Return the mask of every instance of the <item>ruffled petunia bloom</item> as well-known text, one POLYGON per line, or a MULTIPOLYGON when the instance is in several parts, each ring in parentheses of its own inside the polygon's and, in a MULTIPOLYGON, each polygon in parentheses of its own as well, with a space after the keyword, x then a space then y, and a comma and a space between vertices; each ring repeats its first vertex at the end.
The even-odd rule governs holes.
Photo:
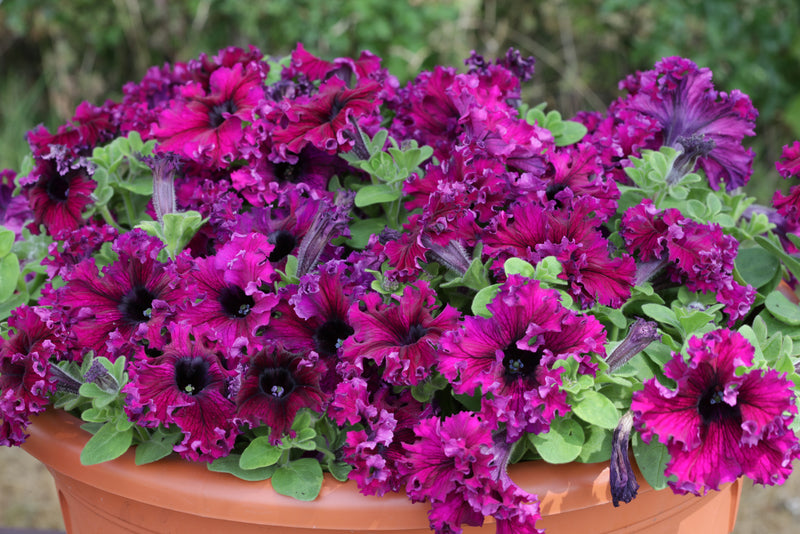
POLYGON ((263 70, 253 65, 249 67, 237 62, 232 68, 220 67, 211 74, 208 94, 200 84, 190 83, 181 89, 182 99, 159 115, 158 124, 153 126, 152 134, 160 143, 155 150, 161 152, 170 151, 184 156, 203 165, 215 168, 226 167, 239 156, 240 142, 243 136, 243 122, 252 120, 252 111, 264 94, 262 86, 263 70))
POLYGON ((325 365, 319 360, 304 359, 300 354, 289 353, 279 346, 271 346, 261 350, 252 356, 246 366, 239 391, 236 396, 236 421, 253 428, 263 424, 270 428, 270 441, 277 444, 289 430, 297 413, 304 408, 320 413, 324 411, 325 396, 319 387, 320 378, 325 374, 325 365))
POLYGON ((430 376, 436 362, 438 342, 444 332, 456 327, 460 313, 448 304, 437 316, 433 316, 436 294, 425 281, 418 281, 404 289, 402 296, 397 297, 395 302, 384 304, 381 294, 373 292, 366 294, 362 301, 353 305, 350 310, 350 322, 354 329, 354 334, 345 341, 342 357, 363 369, 365 359, 384 366, 383 379, 394 385, 415 385, 430 376))
POLYGON ((466 316, 460 329, 448 332, 442 337, 439 370, 451 382, 456 393, 471 395, 479 389, 482 395, 482 414, 490 424, 505 423, 509 441, 514 442, 523 432, 536 433, 546 432, 556 415, 565 415, 569 410, 565 392, 561 388, 563 367, 553 367, 557 360, 571 358, 578 360, 580 374, 594 374, 597 366, 592 359, 592 354, 604 355, 605 329, 593 316, 581 316, 562 306, 558 291, 542 288, 537 281, 511 275, 487 307, 490 317, 466 316))
POLYGON ((800 456, 799 440, 789 428, 797 412, 792 383, 774 369, 752 369, 742 372, 737 369, 753 366, 754 347, 739 333, 722 329, 689 339, 688 360, 676 352, 664 367, 665 376, 675 382, 675 389, 663 385, 654 378, 645 382, 644 389, 634 394, 631 407, 635 415, 635 423, 645 441, 649 442, 655 437, 668 448, 671 458, 665 469, 666 477, 676 477, 668 482, 676 492, 702 494, 708 489, 718 490, 720 485, 744 475, 761 484, 781 484, 792 471, 792 460, 800 456))
POLYGON ((157 257, 163 246, 159 239, 148 236, 141 230, 134 230, 119 237, 112 247, 119 259, 103 268, 101 277, 93 258, 86 259, 74 267, 67 277, 67 284, 57 293, 57 305, 66 310, 71 321, 70 329, 75 338, 71 344, 76 352, 84 353, 93 349, 95 354, 113 359, 132 350, 131 344, 145 343, 157 349, 162 343, 160 329, 189 296, 182 277, 177 274, 175 264, 158 262, 157 257))
POLYGON ((77 160, 61 170, 54 160, 39 160, 30 175, 20 181, 23 193, 27 198, 34 215, 33 223, 36 229, 42 224, 47 233, 53 236, 58 236, 64 233, 75 231, 85 223, 83 213, 93 201, 91 195, 97 185, 91 177, 86 162, 77 160))
POLYGON ((183 457, 192 461, 210 461, 229 454, 239 430, 234 423, 235 405, 228 397, 228 383, 237 373, 224 368, 218 355, 193 340, 190 325, 173 323, 170 327, 171 341, 163 350, 163 354, 153 359, 142 359, 129 366, 130 381, 122 390, 127 393, 126 410, 133 421, 144 426, 155 427, 160 424, 177 426, 184 434, 183 440, 173 448, 183 457))
POLYGON ((196 259, 195 268, 188 273, 196 288, 198 300, 181 310, 178 317, 192 324, 198 337, 219 342, 226 347, 232 347, 237 338, 245 338, 253 342, 257 339, 256 331, 269 323, 271 310, 278 302, 278 297, 265 287, 273 281, 274 269, 268 259, 274 248, 265 235, 253 233, 245 235, 237 235, 222 247, 215 257, 196 259))
MULTIPOLYGON (((497 519, 497 532, 528 534, 542 533, 534 526, 539 517, 538 498, 517 487, 505 473, 506 461, 499 452, 488 425, 472 412, 459 412, 442 420, 436 417, 424 419, 413 429, 418 439, 412 444, 405 445, 407 462, 400 465, 401 472, 406 478, 406 492, 413 502, 429 501, 431 505, 429 513, 430 527, 438 532, 461 533, 462 525, 481 526, 485 516, 492 515, 497 519)), ((508 449, 502 444, 501 451, 508 449)))
POLYGON ((628 91, 630 95, 617 101, 608 112, 613 115, 622 112, 640 113, 655 120, 659 129, 650 148, 658 149, 662 145, 685 149, 686 140, 697 138, 713 143, 713 147, 707 154, 697 160, 697 165, 704 170, 712 188, 717 189, 724 183, 726 190, 730 191, 746 184, 752 171, 753 151, 743 147, 742 142, 745 136, 753 136, 757 112, 747 95, 735 89, 728 94, 716 91, 711 81, 712 73, 708 68, 700 68, 690 60, 678 57, 665 57, 656 64, 654 70, 641 72, 631 75, 620 83, 620 88, 628 91))
POLYGON ((50 357, 57 358, 64 351, 63 334, 59 326, 50 317, 50 312, 43 308, 34 308, 23 306, 14 311, 7 321, 13 332, 7 339, 0 339, 0 445, 13 446, 21 444, 26 439, 25 430, 29 423, 29 415, 42 412, 49 403, 48 395, 56 390, 56 380, 51 371, 50 357))
POLYGON ((317 94, 307 99, 299 99, 283 111, 285 118, 279 121, 279 127, 273 132, 272 139, 281 155, 291 152, 297 154, 308 144, 329 153, 334 153, 340 149, 349 150, 353 145, 351 118, 359 120, 363 116, 376 115, 380 101, 377 96, 381 86, 376 82, 364 79, 352 89, 347 87, 345 82, 341 78, 334 76, 321 84, 317 94))

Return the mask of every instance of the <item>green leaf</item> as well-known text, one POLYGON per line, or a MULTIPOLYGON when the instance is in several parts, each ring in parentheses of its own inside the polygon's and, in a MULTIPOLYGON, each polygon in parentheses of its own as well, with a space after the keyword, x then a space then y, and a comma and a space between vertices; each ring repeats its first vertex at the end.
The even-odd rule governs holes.
POLYGON ((767 295, 765 302, 765 306, 770 313, 776 318, 791 326, 796 326, 800 325, 800 306, 791 302, 787 297, 778 291, 774 291, 767 295))
POLYGON ((740 248, 735 259, 735 269, 741 277, 744 282, 756 288, 760 288, 770 282, 778 272, 780 268, 780 260, 776 257, 760 247, 754 247, 750 248, 740 248))
POLYGON ((119 432, 113 423, 106 423, 91 437, 82 450, 80 457, 82 465, 92 465, 115 459, 125 453, 132 444, 133 430, 129 429, 123 432, 119 432))
POLYGON ((245 449, 242 453, 239 461, 239 465, 242 469, 249 470, 270 466, 276 464, 282 455, 282 450, 271 444, 267 436, 255 438, 245 449))
POLYGON ((358 190, 354 202, 356 207, 363 207, 375 204, 387 203, 392 202, 401 198, 402 194, 401 190, 385 184, 377 184, 375 185, 367 185, 358 190))
POLYGON ((513 257, 506 260, 503 266, 504 271, 507 277, 513 274, 518 274, 527 278, 533 278, 536 271, 533 265, 526 261, 515 257, 513 257))
POLYGON ((663 489, 667 487, 667 478, 664 473, 666 465, 670 458, 670 456, 665 445, 661 444, 657 439, 653 438, 649 444, 645 443, 637 433, 633 438, 633 453, 638 466, 648 484, 657 490, 663 489))
POLYGON ((580 455, 584 441, 584 431, 579 423, 570 419, 556 419, 551 424, 549 432, 542 434, 529 434, 528 437, 531 443, 542 458, 549 463, 558 464, 571 462, 580 455))
POLYGON ((382 231, 386 225, 385 221, 378 219, 371 218, 355 220, 349 226, 351 237, 345 242, 350 246, 359 250, 364 249, 367 245, 371 236, 382 231))
POLYGON ((594 390, 582 391, 580 400, 572 400, 572 410, 579 418, 591 424, 602 428, 611 430, 615 429, 619 422, 620 417, 619 412, 611 400, 604 395, 594 390))
POLYGON ((13 231, 5 229, 4 227, 0 226, 0 258, 8 255, 15 240, 15 235, 13 231))
POLYGON ((19 261, 16 255, 12 253, 0 259, 0 302, 8 300, 13 294, 16 288, 20 272, 20 266, 19 261))
POLYGON ((493 315, 487 310, 487 305, 490 304, 495 297, 499 290, 501 284, 494 284, 484 288, 477 292, 471 305, 471 310, 474 316, 490 317, 493 315))
POLYGON ((651 303, 642 304, 642 311, 649 317, 663 324, 671 325, 680 328, 681 326, 674 311, 667 307, 662 305, 651 303))
POLYGON ((232 453, 227 456, 216 459, 207 466, 210 471, 228 473, 247 481, 259 481, 269 479, 273 474, 277 468, 275 465, 251 470, 242 469, 239 464, 241 455, 232 453))
POLYGON ((607 461, 611 455, 613 432, 609 430, 600 428, 595 426, 590 426, 588 435, 578 458, 581 462, 588 463, 593 463, 607 461))
POLYGON ((172 453, 174 445, 182 438, 182 433, 178 432, 167 433, 160 429, 152 434, 148 441, 145 441, 136 446, 135 453, 135 461, 136 465, 142 465, 154 462, 168 456, 172 453))
POLYGON ((588 130, 583 124, 573 121, 568 120, 562 122, 563 127, 559 134, 554 139, 556 146, 565 146, 574 144, 580 141, 587 134, 588 130))
POLYGON ((328 470, 335 479, 341 482, 344 482, 348 480, 348 476, 353 467, 345 462, 329 462, 327 466, 328 470))
POLYGON ((312 501, 317 497, 321 489, 324 477, 322 469, 318 461, 312 458, 300 458, 278 468, 272 476, 272 486, 277 493, 291 497, 301 501, 312 501))

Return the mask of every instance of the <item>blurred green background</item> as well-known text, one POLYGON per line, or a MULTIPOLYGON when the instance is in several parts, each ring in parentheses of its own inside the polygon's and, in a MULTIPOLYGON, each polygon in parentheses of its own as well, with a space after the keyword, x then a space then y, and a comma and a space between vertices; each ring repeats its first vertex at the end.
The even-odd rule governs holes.
POLYGON ((267 55, 284 56, 301 40, 309 51, 326 59, 355 55, 366 48, 382 57, 386 66, 404 82, 420 70, 439 64, 461 66, 472 48, 490 59, 503 54, 510 45, 537 59, 535 76, 523 93, 532 104, 544 101, 567 117, 582 109, 602 110, 618 95, 617 82, 633 71, 649 69, 663 55, 682 55, 712 69, 717 90, 739 89, 750 95, 760 112, 756 138, 747 142, 758 153, 750 191, 766 200, 778 179, 773 167, 782 147, 800 136, 800 3, 795 0, 675 0, 655 3, 642 0, 509 1, 447 0, 272 0, 262 3, 239 0, 36 0, 0 0, 0 168, 17 168, 28 147, 23 134, 40 122, 53 129, 69 119, 81 99, 98 104, 108 98, 119 99, 124 82, 140 80, 149 66, 190 59, 229 45, 256 45, 267 55))

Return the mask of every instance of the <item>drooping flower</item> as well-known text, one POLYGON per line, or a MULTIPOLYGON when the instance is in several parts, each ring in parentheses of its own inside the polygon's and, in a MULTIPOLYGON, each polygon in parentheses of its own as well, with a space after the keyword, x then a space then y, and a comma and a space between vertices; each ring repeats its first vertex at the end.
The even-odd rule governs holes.
POLYGON ((702 494, 708 489, 718 490, 720 485, 745 475, 758 483, 771 485, 783 483, 792 470, 791 462, 800 455, 798 439, 789 428, 797 412, 792 383, 774 369, 751 369, 741 373, 738 368, 753 366, 754 347, 739 333, 722 329, 689 339, 687 362, 680 353, 673 353, 672 359, 664 367, 665 376, 675 382, 675 389, 663 385, 654 378, 645 382, 644 389, 635 393, 631 405, 638 428, 647 443, 655 437, 666 445, 671 457, 664 475, 676 477, 668 482, 676 492, 702 494))
POLYGON ((312 361, 299 354, 290 353, 278 346, 269 346, 251 356, 246 366, 241 385, 236 397, 236 421, 253 428, 263 424, 270 428, 270 442, 277 443, 288 432, 299 410, 306 408, 319 413, 324 410, 325 397, 319 386, 319 382, 325 371, 325 365, 320 360, 312 361))
POLYGON ((492 424, 505 423, 509 440, 513 442, 524 432, 537 433, 546 432, 557 414, 564 415, 570 410, 566 400, 566 392, 561 389, 563 367, 553 368, 558 359, 575 358, 579 363, 579 373, 594 374, 597 365, 592 361, 592 353, 604 354, 605 330, 593 316, 581 316, 562 306, 558 291, 542 288, 537 282, 513 274, 501 287, 487 309, 491 316, 465 316, 462 328, 448 332, 442 337, 439 370, 451 382, 455 393, 473 395, 478 388, 482 395, 482 415, 492 424))
POLYGON ((713 148, 696 162, 704 170, 712 188, 719 189, 724 182, 726 190, 730 191, 746 184, 752 171, 753 151, 743 147, 742 142, 745 136, 754 136, 755 119, 758 115, 748 96, 737 90, 732 91, 728 94, 716 91, 711 81, 712 73, 708 68, 699 68, 690 60, 678 57, 666 57, 658 62, 653 70, 637 73, 620 82, 620 88, 628 91, 630 95, 617 101, 609 111, 612 115, 622 111, 639 113, 656 120, 659 129, 649 148, 664 146, 678 147, 682 139, 697 137, 713 143, 713 148))
POLYGON ((7 321, 13 331, 7 340, 0 338, 0 445, 5 446, 19 445, 26 439, 25 430, 29 423, 29 415, 42 412, 50 402, 48 395, 56 389, 56 380, 51 371, 51 358, 58 359, 64 351, 63 334, 59 325, 50 318, 50 312, 43 308, 33 308, 24 306, 15 310, 7 321))
POLYGON ((230 68, 220 67, 212 72, 209 83, 211 91, 207 94, 199 84, 189 83, 181 89, 182 99, 159 115, 158 124, 153 126, 152 135, 160 142, 156 149, 160 152, 172 151, 211 168, 226 167, 239 156, 243 122, 252 120, 251 112, 264 95, 262 83, 263 70, 254 66, 237 63, 230 68))
POLYGON ((233 422, 236 405, 227 397, 228 383, 237 372, 225 370, 218 355, 193 339, 190 326, 185 323, 172 323, 170 327, 171 342, 164 347, 162 355, 152 359, 139 359, 129 368, 131 379, 122 390, 127 394, 126 411, 135 422, 144 426, 175 425, 184 433, 184 439, 173 448, 183 457, 193 461, 211 461, 230 453, 239 430, 233 422))
POLYGON ((457 310, 448 305, 434 318, 433 313, 436 294, 425 281, 418 281, 404 289, 402 296, 397 297, 395 302, 385 305, 380 294, 373 292, 366 294, 361 301, 351 306, 349 318, 355 333, 345 341, 342 357, 363 369, 365 359, 384 366, 383 379, 394 385, 415 385, 429 376, 436 362, 438 340, 445 331, 455 328, 459 315, 457 310))

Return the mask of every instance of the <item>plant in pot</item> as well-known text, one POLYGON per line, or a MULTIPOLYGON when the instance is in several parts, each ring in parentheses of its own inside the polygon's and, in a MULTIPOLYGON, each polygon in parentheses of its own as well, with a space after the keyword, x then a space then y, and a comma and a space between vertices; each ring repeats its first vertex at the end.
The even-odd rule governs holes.
MULTIPOLYGON (((287 59, 271 59, 252 47, 150 69, 140 82, 126 84, 122 101, 80 105, 72 121, 52 132, 40 125, 27 134, 32 152, 19 171, 2 171, 0 253, 0 442, 38 451, 49 442, 58 446, 82 419, 80 462, 89 471, 130 458, 137 464, 194 463, 230 480, 262 488, 303 501, 313 512, 322 488, 341 480, 377 502, 399 492, 418 504, 431 530, 448 533, 494 521, 498 532, 540 532, 540 496, 552 482, 540 481, 538 493, 513 475, 518 466, 595 463, 608 479, 603 492, 624 515, 642 485, 676 494, 710 495, 745 476, 761 484, 782 484, 800 451, 796 431, 800 309, 790 300, 799 272, 800 186, 774 196, 774 207, 759 206, 740 190, 750 177, 753 153, 742 145, 753 133, 757 113, 744 93, 715 91, 709 70, 674 56, 622 80, 623 94, 604 112, 586 111, 567 121, 556 111, 521 103, 521 88, 534 74, 534 61, 512 50, 492 62, 472 53, 463 72, 439 66, 402 87, 373 54, 323 61, 299 45, 287 59), (64 413, 72 414, 49 436, 38 429, 64 413)), ((784 178, 800 177, 800 141, 786 146, 777 168, 784 178)))

